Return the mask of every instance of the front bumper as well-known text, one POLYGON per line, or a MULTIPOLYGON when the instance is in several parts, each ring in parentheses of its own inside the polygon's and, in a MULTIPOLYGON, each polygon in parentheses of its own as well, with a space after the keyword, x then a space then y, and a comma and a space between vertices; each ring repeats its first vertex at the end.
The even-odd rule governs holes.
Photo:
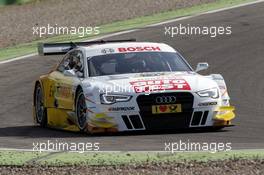
POLYGON ((211 128, 228 127, 232 126, 231 121, 235 116, 233 111, 235 107, 229 106, 222 106, 224 107, 219 107, 219 111, 197 110, 193 111, 190 119, 186 118, 182 123, 173 123, 178 120, 180 122, 185 117, 180 115, 181 119, 175 120, 172 115, 171 118, 163 118, 157 119, 152 116, 154 121, 147 123, 145 123, 149 121, 142 119, 140 112, 120 113, 111 113, 105 114, 108 118, 112 118, 112 120, 108 122, 104 120, 101 125, 100 122, 92 123, 88 122, 86 131, 90 133, 105 133, 114 132, 137 131, 154 131, 169 130, 190 129, 211 128), (115 121, 113 124, 113 120, 115 121), (187 121, 187 126, 186 124, 187 121))
POLYGON ((216 113, 213 118, 214 123, 213 124, 214 126, 231 125, 231 119, 232 121, 235 117, 235 112, 234 114, 235 107, 231 106, 220 106, 222 107, 218 107, 216 111, 215 111, 216 113))
MULTIPOLYGON (((181 92, 182 93, 173 93, 181 104, 183 109, 181 113, 154 115, 151 112, 151 105, 156 105, 153 102, 153 98, 160 94, 143 95, 139 95, 133 103, 133 101, 128 104, 122 103, 115 105, 122 106, 136 106, 134 110, 128 111, 108 111, 105 106, 103 110, 102 105, 98 105, 97 109, 102 109, 97 112, 90 114, 87 126, 87 130, 90 132, 116 132, 127 131, 150 130, 166 130, 175 129, 198 128, 220 126, 224 127, 231 126, 231 120, 235 118, 234 110, 235 108, 231 106, 223 106, 215 105, 203 107, 198 107, 193 94, 186 92, 185 93, 181 92)), ((167 95, 172 93, 164 93, 161 95, 167 95)), ((112 107, 111 105, 107 107, 108 108, 112 107)))

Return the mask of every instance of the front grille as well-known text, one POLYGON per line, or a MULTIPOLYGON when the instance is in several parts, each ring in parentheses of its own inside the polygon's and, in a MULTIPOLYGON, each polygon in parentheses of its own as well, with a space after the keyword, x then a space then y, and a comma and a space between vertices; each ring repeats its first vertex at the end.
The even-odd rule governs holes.
POLYGON ((139 115, 130 115, 129 117, 131 122, 135 129, 142 129, 143 127, 143 125, 140 119, 139 115))
POLYGON ((200 123, 203 112, 199 111, 198 112, 194 112, 193 117, 191 124, 192 126, 195 125, 199 125, 200 123))
MULTIPOLYGON (((141 116, 146 129, 149 130, 171 129, 176 129, 187 128, 189 127, 192 114, 193 110, 193 100, 194 98, 192 94, 187 92, 176 92, 172 93, 163 93, 146 95, 142 95, 138 96, 137 101, 138 104, 140 109, 140 114, 141 116), (152 112, 152 105, 163 105, 162 103, 157 104, 156 99, 156 98, 160 96, 175 96, 176 98, 176 103, 174 104, 181 104, 182 110, 182 112, 178 113, 161 114, 157 114, 153 115, 152 112)), ((167 104, 169 103, 165 103, 163 104, 167 104)))
POLYGON ((197 112, 194 112, 192 119, 191 125, 193 126, 197 126, 204 125, 206 124, 207 118, 209 111, 203 111, 205 112, 199 111, 195 111, 197 112))
POLYGON ((144 127, 141 120, 140 121, 140 116, 138 115, 132 115, 126 116, 128 115, 122 115, 122 118, 128 130, 129 129, 144 129, 144 127))
POLYGON ((201 120, 201 125, 205 125, 207 120, 207 118, 209 111, 205 111, 203 115, 202 122, 201 120))
POLYGON ((122 118, 127 128, 128 129, 132 129, 132 126, 127 116, 126 115, 122 115, 122 118))

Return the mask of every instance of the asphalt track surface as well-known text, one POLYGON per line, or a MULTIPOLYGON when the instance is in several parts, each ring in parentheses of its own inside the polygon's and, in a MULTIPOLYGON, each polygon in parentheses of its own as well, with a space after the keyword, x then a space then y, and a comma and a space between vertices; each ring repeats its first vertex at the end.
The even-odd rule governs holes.
POLYGON ((0 148, 9 148, 32 149, 32 144, 38 142, 46 142, 49 140, 56 142, 100 142, 100 150, 106 151, 115 150, 153 150, 160 151, 164 150, 164 142, 178 142, 181 140, 187 142, 232 142, 232 149, 264 148, 264 81, 263 77, 264 73, 264 3, 258 3, 250 5, 216 13, 203 15, 185 20, 154 27, 146 28, 141 30, 111 38, 111 39, 136 38, 140 41, 164 42, 174 47, 183 54, 193 67, 199 62, 207 61, 210 65, 210 69, 203 74, 221 73, 224 77, 228 86, 232 104, 236 107, 237 118, 233 122, 236 126, 231 128, 227 128, 219 132, 181 132, 137 133, 110 135, 90 136, 80 133, 74 133, 38 127, 33 125, 32 114, 32 95, 34 82, 39 76, 48 72, 60 58, 59 56, 47 57, 42 57, 36 56, 25 59, 4 64, 0 64, 0 148), (207 36, 180 36, 172 38, 164 35, 164 26, 178 26, 180 23, 184 25, 189 24, 193 26, 232 26, 232 35, 228 36, 221 36, 214 38, 207 36))

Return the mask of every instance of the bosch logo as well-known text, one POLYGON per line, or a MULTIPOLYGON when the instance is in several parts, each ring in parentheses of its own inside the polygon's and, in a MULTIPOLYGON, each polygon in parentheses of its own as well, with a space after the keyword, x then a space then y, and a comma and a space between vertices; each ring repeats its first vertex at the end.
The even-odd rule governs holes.
POLYGON ((160 97, 156 97, 156 103, 158 104, 171 103, 175 103, 176 101, 176 97, 174 96, 158 96, 160 97))

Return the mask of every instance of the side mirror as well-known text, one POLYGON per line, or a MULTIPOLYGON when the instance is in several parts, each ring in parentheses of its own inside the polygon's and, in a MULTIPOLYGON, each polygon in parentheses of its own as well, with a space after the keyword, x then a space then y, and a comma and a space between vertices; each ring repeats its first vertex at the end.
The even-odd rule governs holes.
POLYGON ((197 72, 208 69, 209 65, 209 64, 205 62, 203 63, 198 63, 196 68, 195 72, 197 72))
POLYGON ((71 76, 72 77, 76 76, 76 74, 74 70, 72 69, 70 70, 64 70, 63 74, 66 76, 71 76))

